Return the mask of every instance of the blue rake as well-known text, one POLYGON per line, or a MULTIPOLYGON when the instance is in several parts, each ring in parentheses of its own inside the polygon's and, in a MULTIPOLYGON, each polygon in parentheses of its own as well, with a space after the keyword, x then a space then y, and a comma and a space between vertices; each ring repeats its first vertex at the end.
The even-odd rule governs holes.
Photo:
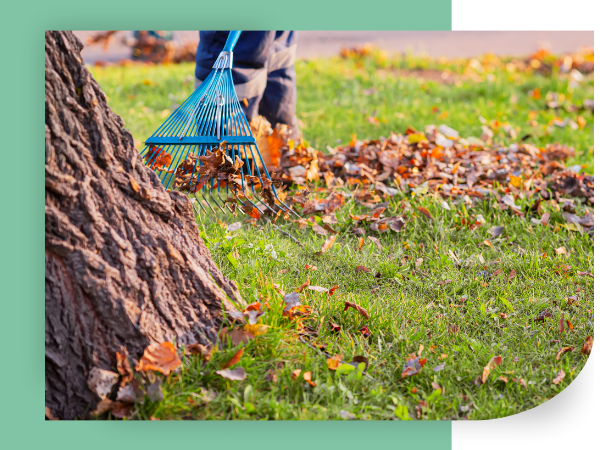
POLYGON ((169 117, 145 142, 145 147, 141 154, 146 165, 155 170, 165 188, 179 190, 193 195, 203 212, 233 212, 235 208, 254 218, 291 213, 299 217, 297 213, 280 200, 259 150, 234 88, 232 70, 233 49, 242 31, 231 31, 224 48, 218 57, 209 76, 169 117))

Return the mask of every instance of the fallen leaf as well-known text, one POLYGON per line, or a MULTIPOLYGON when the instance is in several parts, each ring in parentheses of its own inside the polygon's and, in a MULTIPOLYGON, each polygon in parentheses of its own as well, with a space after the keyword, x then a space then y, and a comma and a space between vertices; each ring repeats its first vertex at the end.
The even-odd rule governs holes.
POLYGON ((307 280, 297 289, 297 292, 300 293, 310 284, 310 280, 309 276, 307 276, 307 280))
POLYGON ((367 357, 360 355, 355 355, 352 360, 353 363, 357 363, 358 364, 363 363, 365 364, 364 369, 365 372, 368 369, 369 365, 369 361, 367 357))
POLYGON ((565 374, 564 370, 561 369, 557 376, 553 379, 553 383, 556 385, 558 385, 564 378, 566 374, 565 374))
POLYGON ((516 273, 515 269, 512 269, 510 273, 508 278, 508 282, 509 282, 513 279, 515 278, 516 274, 516 273))
POLYGON ((295 380, 297 379, 301 372, 301 369, 295 369, 292 373, 292 379, 295 380))
POLYGON ((89 388, 94 392, 102 399, 111 393, 113 387, 119 380, 119 374, 113 372, 95 367, 90 370, 87 383, 89 388))
POLYGON ((492 245, 491 241, 487 240, 484 240, 483 243, 488 246, 492 248, 493 248, 493 243, 492 245))
POLYGON ((518 381, 521 385, 522 386, 527 390, 527 385, 526 381, 522 378, 519 378, 518 381))
POLYGON ((567 325, 570 330, 573 330, 573 326, 569 320, 567 318, 566 321, 567 325))
POLYGON ((311 379, 311 372, 309 371, 303 373, 303 377, 306 382, 310 385, 314 387, 316 386, 316 382, 315 384, 311 379))
POLYGON ((91 412, 92 417, 93 416, 98 416, 103 414, 109 411, 113 408, 113 401, 109 399, 102 399, 97 405, 95 410, 91 412))
POLYGON ((427 208, 423 207, 417 207, 418 210, 430 220, 433 220, 433 216, 431 214, 428 210, 427 208))
POLYGON ((577 271, 577 274, 580 276, 587 276, 591 278, 594 278, 594 276, 591 272, 585 271, 577 271))
POLYGON ((312 226, 312 230, 317 234, 322 236, 326 236, 330 233, 329 232, 315 222, 312 226))
POLYGON ((114 401, 111 410, 111 414, 115 417, 121 419, 128 416, 133 408, 133 404, 129 403, 122 402, 116 401, 115 403, 114 401))
POLYGON ((498 314, 502 319, 506 319, 508 316, 504 313, 500 313, 498 314))
MULTIPOLYGON (((52 413, 50 409, 46 406, 45 409, 45 417, 49 419, 50 420, 58 420, 52 413)), ((100 404, 102 402, 101 400, 100 404)))
POLYGON ((224 369, 226 369, 238 363, 244 351, 244 349, 242 348, 234 354, 232 358, 227 362, 223 368, 224 369))
POLYGON ((558 361, 563 353, 571 352, 573 349, 573 347, 562 347, 558 352, 556 356, 556 360, 558 361))
POLYGON ((502 363, 502 357, 500 356, 495 356, 493 357, 492 357, 488 364, 484 367, 482 375, 482 383, 485 384, 491 370, 492 370, 496 367, 502 363))
POLYGON ((559 322, 559 333, 563 333, 564 331, 564 313, 562 313, 559 322))
POLYGON ((495 238, 499 237, 502 233, 504 231, 504 227, 502 226, 496 226, 489 229, 488 232, 490 234, 495 238))
POLYGON ((443 394, 443 388, 436 383, 434 382, 431 383, 433 389, 436 390, 440 390, 443 394))
POLYGON ((372 334, 366 325, 359 330, 359 331, 364 337, 368 338, 372 334))
POLYGON ((592 336, 587 336, 586 340, 583 345, 581 352, 582 354, 587 355, 589 356, 592 350, 593 344, 593 340, 592 336))
POLYGON ((153 383, 149 385, 146 391, 150 401, 155 402, 159 402, 163 400, 164 398, 164 394, 162 390, 161 383, 161 381, 157 379, 153 383))
POLYGON ((329 324, 333 332, 339 332, 341 329, 342 328, 338 325, 332 322, 329 322, 329 324))
POLYGON ((367 319, 369 319, 369 316, 366 310, 360 306, 354 303, 348 302, 346 300, 344 307, 344 313, 348 308, 352 308, 358 311, 360 315, 364 316, 367 319))
POLYGON ((403 370, 401 376, 403 378, 417 374, 421 368, 418 357, 417 358, 415 354, 411 354, 406 360, 406 362, 403 367, 403 370))
POLYGON ((358 243, 358 247, 360 252, 364 244, 364 238, 362 237, 360 237, 358 243))
POLYGON ((439 365, 434 367, 432 370, 437 373, 438 372, 444 369, 445 367, 445 363, 443 363, 439 365))
POLYGON ((502 269, 497 269, 493 274, 493 276, 498 276, 501 272, 502 274, 502 269))
POLYGON ((424 349, 425 348, 423 344, 420 344, 419 347, 417 354, 418 357, 420 357, 424 349))
POLYGON ((315 253, 316 255, 320 255, 324 254, 327 250, 331 248, 335 240, 336 240, 337 234, 331 236, 327 239, 325 241, 322 246, 321 250, 315 253))
POLYGON ((308 264, 307 263, 304 267, 304 269, 308 270, 312 270, 312 271, 316 270, 316 267, 312 265, 308 264))
POLYGON ((318 292, 327 292, 330 290, 328 289, 323 287, 317 286, 308 286, 307 288, 308 290, 312 290, 318 292))
POLYGON ((500 376, 499 378, 498 376, 498 380, 505 382, 503 383, 508 383, 508 379, 504 376, 500 376))
POLYGON ((332 357, 327 359, 327 365, 329 370, 336 370, 338 367, 342 359, 342 355, 341 354, 337 354, 332 357))
POLYGON ((144 393, 140 386, 139 382, 135 379, 134 382, 128 385, 121 386, 117 394, 117 401, 121 401, 127 403, 134 403, 139 402, 143 399, 144 393))
POLYGON ((244 313, 236 310, 231 310, 233 311, 229 311, 226 313, 234 319, 234 320, 238 320, 244 323, 245 319, 244 313))
POLYGON ((129 360, 127 354, 123 354, 119 352, 116 352, 117 366, 117 370, 122 377, 121 380, 121 386, 125 386, 125 385, 133 380, 134 374, 131 368, 129 360))
POLYGON ((566 248, 563 246, 555 249, 556 254, 565 255, 567 252, 566 248))
POLYGON ((227 226, 227 231, 232 232, 236 231, 240 229, 242 225, 241 222, 236 222, 227 226))
POLYGON ((533 320, 536 321, 545 321, 546 318, 552 317, 552 313, 550 310, 546 309, 545 309, 533 320))
POLYGON ((301 305, 300 297, 298 292, 293 292, 288 294, 284 295, 284 300, 286 307, 285 305, 284 311, 289 311, 293 308, 301 305))
POLYGON ((167 375, 173 370, 180 366, 181 362, 173 345, 169 342, 164 342, 159 344, 157 343, 150 344, 144 351, 144 353, 136 368, 137 371, 147 371, 151 370, 160 372, 167 375))
POLYGON ((339 287, 340 286, 337 285, 333 286, 330 290, 329 288, 328 295, 328 296, 332 296, 333 294, 339 287))
POLYGON ((254 336, 260 336, 266 334, 268 331, 268 326, 263 324, 257 324, 259 323, 252 325, 249 324, 245 325, 244 330, 254 336))
POLYGON ((356 267, 356 271, 359 272, 367 273, 371 270, 361 265, 360 265, 356 267))
POLYGON ((543 214, 540 220, 542 225, 547 226, 549 222, 550 217, 550 213, 547 212, 543 214))
POLYGON ((246 373, 243 367, 238 367, 234 369, 224 369, 215 372, 224 378, 235 381, 241 381, 246 379, 246 373))

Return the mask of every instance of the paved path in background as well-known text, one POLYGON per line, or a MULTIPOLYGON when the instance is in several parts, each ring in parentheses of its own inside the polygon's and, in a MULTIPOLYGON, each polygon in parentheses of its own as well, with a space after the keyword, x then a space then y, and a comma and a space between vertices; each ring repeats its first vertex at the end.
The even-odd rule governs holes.
MULTIPOLYGON (((300 31, 297 58, 304 58, 336 55, 344 47, 355 46, 369 42, 391 52, 403 52, 409 50, 426 52, 433 56, 471 57, 490 52, 500 55, 512 55, 516 56, 530 54, 542 46, 547 46, 553 51, 559 53, 574 51, 583 46, 593 47, 593 32, 579 31, 522 31, 514 32, 492 31, 463 32, 458 31, 300 31)), ((130 57, 130 49, 117 42, 110 45, 107 52, 103 52, 100 46, 85 47, 82 54, 86 63, 92 63, 97 60, 111 62, 130 57)), ((174 33, 177 40, 198 42, 198 31, 179 31, 174 33)), ((95 32, 89 31, 76 31, 75 34, 85 43, 85 38, 95 32)), ((131 35, 131 32, 119 32, 119 35, 131 35)))

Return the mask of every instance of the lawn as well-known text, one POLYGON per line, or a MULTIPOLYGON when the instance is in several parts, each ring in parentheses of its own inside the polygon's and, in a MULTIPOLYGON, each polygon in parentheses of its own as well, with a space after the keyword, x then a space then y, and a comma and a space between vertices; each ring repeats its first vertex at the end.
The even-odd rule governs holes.
MULTIPOLYGON (((236 282, 247 303, 259 301, 266 313, 260 317, 256 339, 241 344, 220 343, 209 362, 185 354, 180 372, 161 376, 164 400, 136 405, 134 418, 181 419, 494 419, 530 409, 557 395, 577 376, 589 358, 580 352, 586 337, 593 334, 593 277, 577 272, 593 272, 593 237, 575 227, 566 227, 560 204, 554 201, 543 202, 541 208, 551 216, 547 227, 533 223, 529 214, 522 218, 501 209, 493 196, 469 205, 463 201, 445 202, 434 192, 419 191, 394 195, 387 210, 405 213, 410 219, 400 233, 370 233, 361 249, 358 238, 351 234, 352 216, 370 212, 351 200, 336 212, 338 236, 332 248, 321 256, 316 255, 326 238, 291 223, 280 226, 303 243, 302 248, 267 225, 253 225, 240 216, 198 217, 199 230, 221 270, 236 282), (304 289, 299 297, 308 308, 303 318, 291 320, 283 315, 282 293, 292 293, 310 277, 310 286, 339 289, 332 293, 304 289), (244 381, 227 380, 215 373, 243 347, 243 354, 235 367, 243 367, 248 375, 244 381), (369 367, 342 364, 334 371, 328 368, 328 356, 338 354, 348 363, 365 356, 369 367), (414 353, 422 366, 418 373, 405 377, 407 360, 414 353), (503 359, 483 384, 484 367, 497 355, 503 359), (483 225, 471 230, 460 221, 478 218, 483 225), (368 318, 351 308, 344 310, 345 301, 362 306, 368 318), (433 220, 419 213, 416 206, 428 208, 433 220), (499 225, 505 227, 498 237, 488 232, 499 225), (562 314, 567 321, 561 333, 559 322, 562 314), (535 320, 543 312, 551 314, 543 320, 535 320), (563 347, 574 348, 556 358, 563 347), (564 380, 553 383, 562 369, 564 380), (238 230, 226 226, 241 221, 238 230), (310 384, 303 376, 310 371, 310 384)), ((297 61, 298 111, 305 139, 318 151, 348 143, 353 135, 360 139, 388 136, 391 131, 402 133, 409 125, 421 131, 427 124, 448 125, 466 136, 480 137, 482 124, 496 123, 494 143, 515 142, 504 126, 510 124, 517 136, 539 147, 556 142, 574 147, 575 155, 566 165, 581 164, 586 172, 593 173, 593 112, 580 106, 593 97, 593 74, 575 82, 555 69, 550 76, 489 55, 475 60, 435 60, 417 55, 389 56, 374 49, 368 56, 297 61), (560 103, 557 109, 547 107, 552 100, 560 103)), ((193 65, 92 68, 93 74, 108 96, 109 105, 122 117, 141 151, 142 143, 193 90, 193 65)), ((576 198, 576 215, 594 210, 576 198)), ((524 211, 534 200, 517 197, 516 203, 524 211)))

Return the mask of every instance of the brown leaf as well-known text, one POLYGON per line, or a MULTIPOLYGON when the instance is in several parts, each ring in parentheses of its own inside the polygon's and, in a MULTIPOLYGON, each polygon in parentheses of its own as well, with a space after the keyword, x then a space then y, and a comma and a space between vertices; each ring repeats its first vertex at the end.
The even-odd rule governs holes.
POLYGON ((118 382, 119 376, 117 373, 95 367, 90 370, 87 383, 89 388, 94 392, 102 399, 109 395, 114 385, 118 382))
POLYGON ((356 267, 356 271, 359 272, 367 273, 371 270, 361 265, 360 265, 356 267))
POLYGON ((516 274, 516 273, 515 269, 512 269, 510 273, 508 278, 508 282, 509 282, 513 279, 515 278, 516 274))
POLYGON ((493 243, 492 245, 491 241, 487 240, 484 240, 483 243, 488 246, 492 248, 493 248, 493 243))
POLYGON ((521 385, 522 386, 527 390, 527 385, 526 381, 522 378, 519 378, 518 381, 521 385))
POLYGON ((212 348, 210 349, 203 345, 198 343, 194 343, 186 346, 186 353, 192 355, 197 355, 201 357, 204 361, 208 361, 211 359, 213 350, 212 348))
POLYGON ((117 366, 117 370, 122 377, 121 380, 121 386, 125 386, 125 385, 133 380, 134 374, 131 368, 127 354, 123 354, 119 352, 116 352, 117 366))
POLYGON ((427 208, 423 207, 417 207, 418 210, 430 220, 433 220, 433 216, 430 213, 427 208))
POLYGON ((505 382, 503 383, 508 383, 508 379, 504 376, 500 376, 499 378, 498 376, 498 380, 505 382))
POLYGON ((440 390, 443 394, 443 388, 436 383, 434 382, 431 383, 433 389, 436 390, 440 390))
POLYGON ((543 214, 540 220, 542 224, 542 225, 547 226, 549 222, 550 217, 550 213, 547 212, 543 214))
POLYGON ((328 296, 332 296, 333 294, 339 287, 340 286, 337 285, 333 286, 330 290, 329 288, 328 295, 328 296))
POLYGON ((418 357, 421 357, 421 355, 424 349, 425 348, 423 344, 420 344, 419 347, 417 354, 418 357))
POLYGON ((255 338, 255 335, 240 328, 236 328, 236 329, 229 331, 223 328, 219 334, 220 339, 223 344, 227 342, 227 337, 229 337, 233 346, 237 346, 241 343, 247 342, 255 338))
POLYGON ((326 230, 315 222, 312 226, 312 230, 317 234, 319 235, 326 236, 329 234, 327 230, 326 230))
POLYGON ((591 278, 594 278, 594 276, 591 272, 585 271, 577 271, 577 274, 580 276, 587 276, 591 278))
POLYGON ((148 370, 158 371, 166 375, 167 375, 182 364, 173 345, 169 342, 164 342, 159 344, 157 343, 150 344, 144 351, 144 353, 136 369, 138 371, 150 371, 148 370))
POLYGON ((354 303, 348 302, 346 301, 344 306, 344 310, 345 312, 348 308, 352 308, 358 311, 360 315, 364 316, 367 319, 369 319, 369 316, 366 310, 360 306, 354 303))
POLYGON ((241 381, 246 379, 246 373, 243 367, 238 367, 234 369, 224 369, 215 372, 224 378, 235 381, 241 381))
POLYGON ((321 255, 325 253, 333 244, 336 239, 337 235, 337 234, 328 238, 323 244, 321 250, 315 253, 317 255, 321 255))
POLYGON ((364 371, 365 370, 366 371, 369 366, 369 361, 367 357, 360 355, 355 355, 353 358, 352 362, 359 363, 357 364, 364 363, 365 365, 364 371))
POLYGON ((50 409, 46 406, 45 407, 45 417, 49 419, 50 420, 58 420, 52 413, 50 409))
POLYGON ((364 244, 364 238, 362 237, 360 237, 358 243, 358 247, 360 252, 361 251, 364 244))
POLYGON ((109 411, 113 408, 113 403, 114 402, 109 399, 104 399, 98 403, 95 410, 91 412, 92 417, 93 416, 98 416, 103 414, 109 411))
POLYGON ((315 271, 317 268, 315 266, 308 264, 307 263, 304 267, 305 270, 310 270, 315 271))
POLYGON ((507 314, 503 313, 499 313, 498 315, 503 319, 506 319, 508 317, 507 314))
POLYGON ((573 347, 562 347, 558 352, 556 356, 556 360, 558 361, 563 353, 565 353, 573 351, 573 347))
POLYGON ((111 410, 112 415, 117 418, 121 419, 129 415, 133 407, 133 403, 128 403, 122 402, 116 401, 118 402, 113 402, 113 404, 111 410))
POLYGON ((593 340, 592 336, 587 336, 586 340, 583 345, 581 352, 582 354, 587 355, 589 356, 592 350, 593 344, 593 340))
POLYGON ((240 350, 236 352, 233 356, 223 367, 223 369, 226 369, 234 365, 239 362, 242 355, 243 355, 244 350, 242 347, 240 350))
POLYGON ((559 322, 559 333, 563 333, 564 331, 564 313, 562 313, 559 322))
POLYGON ((565 255, 567 252, 566 248, 563 246, 555 249, 556 254, 565 255))
POLYGON ((333 332, 339 332, 341 329, 342 328, 338 325, 332 322, 329 322, 329 324, 333 332))
POLYGON ((493 274, 493 276, 498 276, 501 272, 502 274, 502 269, 497 269, 493 274))
POLYGON ((375 219, 379 218, 381 214, 385 211, 386 207, 385 206, 381 206, 376 208, 372 211, 371 218, 375 219))
POLYGON ((295 369, 292 373, 292 379, 295 380, 297 379, 301 372, 301 369, 295 369))
POLYGON ((311 277, 307 276, 307 280, 300 286, 299 287, 296 291, 299 293, 301 293, 304 289, 305 288, 310 285, 310 278, 311 277))
POLYGON ((567 318, 566 320, 567 325, 569 329, 569 330, 573 330, 573 326, 569 320, 567 318))
POLYGON ((566 374, 565 374, 564 370, 561 369, 557 376, 553 379, 553 383, 556 385, 558 385, 564 378, 566 374))

